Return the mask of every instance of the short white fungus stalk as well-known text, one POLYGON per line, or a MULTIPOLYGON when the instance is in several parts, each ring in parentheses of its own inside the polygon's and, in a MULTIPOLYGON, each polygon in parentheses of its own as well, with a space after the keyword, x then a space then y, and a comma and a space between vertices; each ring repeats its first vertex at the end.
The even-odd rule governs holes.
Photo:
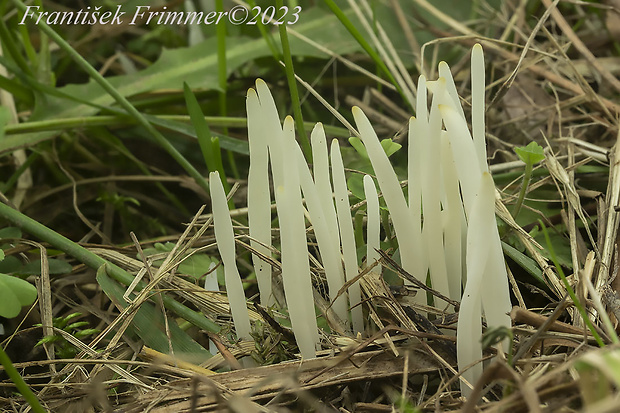
POLYGON ((441 138, 441 164, 445 199, 442 212, 444 216, 443 222, 444 252, 447 271, 449 275, 449 282, 450 298, 456 300, 460 300, 462 285, 464 285, 463 274, 463 249, 462 241, 467 229, 459 187, 458 178, 455 167, 449 139, 447 132, 442 131, 441 138))
POLYGON ((215 234, 218 250, 222 259, 225 274, 226 290, 236 332, 239 338, 247 340, 251 340, 251 330, 244 292, 241 280, 236 263, 236 251, 234 238, 234 234, 226 197, 218 172, 217 171, 210 173, 209 179, 215 234))
MULTIPOLYGON (((204 289, 208 291, 219 291, 219 286, 217 278, 217 273, 215 269, 217 264, 213 261, 209 266, 207 273, 205 277, 204 285, 204 289)), ((214 355, 218 353, 218 350, 215 344, 212 340, 209 340, 209 352, 214 355)))
POLYGON ((367 266, 369 266, 379 259, 380 255, 377 251, 380 247, 380 210, 378 197, 375 185, 373 180, 369 175, 365 175, 363 179, 365 197, 366 197, 367 208, 366 212, 367 218, 367 249, 366 260, 367 266))
POLYGON ((265 82, 257 78, 256 85, 256 89, 260 103, 261 110, 260 115, 265 119, 264 128, 261 133, 267 138, 271 169, 274 183, 274 188, 283 184, 283 180, 286 163, 283 160, 282 146, 283 134, 282 126, 280 122, 275 102, 265 82))
MULTIPOLYGON (((351 217, 350 207, 343 163, 338 140, 334 139, 331 146, 331 159, 333 183, 334 191, 336 199, 336 208, 345 269, 345 277, 347 282, 355 278, 358 274, 357 257, 353 225, 351 217)), ((354 282, 348 289, 352 317, 353 329, 355 333, 364 331, 363 318, 361 308, 358 304, 361 302, 361 291, 359 282, 354 282)))
MULTIPOLYGON (((345 276, 340 255, 340 237, 336 212, 334 203, 332 185, 330 175, 330 167, 327 141, 324 129, 322 123, 317 123, 313 129, 311 135, 311 141, 313 160, 313 172, 317 198, 321 206, 329 234, 330 241, 333 251, 326 253, 330 256, 322 262, 326 271, 331 302, 344 284, 345 276), (327 274, 328 266, 331 274, 327 274), (330 277, 332 278, 331 284, 330 277)), ((343 305, 346 310, 347 302, 347 298, 345 294, 333 306, 335 311, 343 321, 348 323, 348 311, 341 316, 339 307, 343 305)))
POLYGON ((313 160, 313 170, 314 180, 318 193, 321 204, 328 223, 328 227, 332 237, 335 241, 336 245, 340 245, 338 225, 330 176, 329 158, 327 141, 324 129, 322 123, 317 123, 314 128, 311 134, 311 140, 313 160))
MULTIPOLYGON (((258 253, 270 258, 271 234, 271 201, 269 185, 268 164, 268 145, 269 137, 265 134, 269 127, 265 124, 274 120, 264 115, 255 89, 248 89, 246 105, 248 122, 248 137, 250 153, 250 159, 248 177, 248 192, 247 197, 250 244, 258 253)), ((272 270, 271 265, 257 254, 251 254, 258 285, 261 305, 268 306, 275 304, 271 285, 272 270)))
MULTIPOLYGON (((423 156, 423 140, 428 136, 428 109, 426 80, 424 76, 419 76, 418 83, 416 101, 416 112, 417 118, 412 117, 409 122, 408 171, 408 191, 409 198, 408 200, 414 231, 411 235, 412 239, 412 244, 415 245, 414 259, 417 264, 416 272, 413 274, 418 274, 422 277, 428 272, 426 254, 422 253, 423 249, 422 232, 422 191, 421 168, 423 156)), ((421 303, 426 304, 426 298, 424 294, 418 294, 415 299, 421 303)))
POLYGON ((283 130, 282 148, 279 159, 272 159, 273 163, 279 163, 283 171, 285 161, 289 168, 282 178, 282 184, 276 186, 276 198, 277 212, 280 224, 281 254, 283 283, 290 319, 297 343, 302 355, 306 359, 316 357, 316 346, 319 341, 314 305, 305 227, 304 215, 296 157, 284 154, 295 154, 294 122, 290 116, 285 119, 283 130))
POLYGON ((445 61, 440 61, 438 67, 439 79, 443 78, 445 82, 445 89, 449 96, 452 102, 451 106, 455 109, 462 118, 465 119, 464 111, 461 105, 456 86, 450 69, 448 65, 445 61))

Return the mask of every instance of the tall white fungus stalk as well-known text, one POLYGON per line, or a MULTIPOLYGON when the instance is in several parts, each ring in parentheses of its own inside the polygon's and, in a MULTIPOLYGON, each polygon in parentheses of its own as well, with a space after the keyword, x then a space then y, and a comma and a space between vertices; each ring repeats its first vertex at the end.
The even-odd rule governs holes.
POLYGON ((271 266, 262 256, 271 257, 271 202, 268 169, 268 158, 269 130, 277 131, 279 127, 279 120, 264 116, 258 96, 254 89, 248 89, 246 105, 248 122, 248 138, 251 161, 249 166, 248 179, 248 190, 247 197, 250 244, 256 251, 252 256, 252 260, 258 284, 261 305, 273 305, 274 301, 271 284, 272 270, 271 266), (278 125, 272 125, 275 121, 278 125))
MULTIPOLYGON (((331 146, 331 160, 334 191, 336 202, 336 208, 345 269, 345 277, 347 282, 352 280, 358 275, 357 256, 355 242, 353 224, 351 218, 350 207, 343 163, 338 140, 334 139, 331 146)), ((358 304, 361 302, 361 294, 359 282, 356 282, 348 288, 352 315, 353 329, 356 332, 363 332, 364 330, 361 308, 358 304)))
POLYGON ((298 346, 304 358, 315 358, 316 346, 319 341, 314 306, 311 277, 306 237, 304 213, 301 194, 299 174, 296 165, 295 149, 294 122, 289 115, 284 121, 282 145, 280 153, 280 159, 272 159, 272 165, 279 162, 283 171, 285 163, 288 167, 281 184, 276 187, 276 202, 280 228, 282 275, 288 310, 298 346))
POLYGON ((238 337, 247 340, 251 340, 250 330, 251 330, 244 292, 240 276, 236 264, 236 252, 233 229, 225 193, 220 178, 218 171, 210 173, 209 180, 212 205, 213 218, 218 250, 223 262, 225 276, 226 290, 236 332, 238 337))

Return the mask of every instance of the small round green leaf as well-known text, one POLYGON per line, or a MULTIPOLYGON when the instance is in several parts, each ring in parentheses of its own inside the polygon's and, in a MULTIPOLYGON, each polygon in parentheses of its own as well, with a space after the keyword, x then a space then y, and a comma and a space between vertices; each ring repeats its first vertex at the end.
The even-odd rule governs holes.
POLYGON ((37 296, 37 291, 35 287, 26 281, 16 277, 5 274, 0 274, 0 316, 8 318, 12 318, 17 316, 21 310, 21 307, 32 304, 35 300, 37 296))
POLYGON ((515 147, 514 149, 516 153, 523 162, 527 164, 532 165, 542 161, 545 157, 543 147, 535 142, 530 142, 527 146, 523 147, 515 147))

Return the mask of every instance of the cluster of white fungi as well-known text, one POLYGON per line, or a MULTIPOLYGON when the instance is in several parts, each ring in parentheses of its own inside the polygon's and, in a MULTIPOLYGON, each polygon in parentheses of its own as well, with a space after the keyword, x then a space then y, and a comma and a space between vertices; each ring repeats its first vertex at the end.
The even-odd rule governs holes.
MULTIPOLYGON (((495 218, 495 187, 487 167, 485 142, 484 59, 481 45, 475 45, 472 51, 471 66, 471 133, 449 67, 445 62, 439 63, 439 78, 435 82, 419 77, 416 100, 416 115, 409 122, 408 163, 408 195, 404 194, 398 178, 369 121, 360 108, 354 106, 353 114, 361 140, 365 146, 375 174, 363 177, 367 202, 367 266, 378 258, 380 229, 379 204, 375 187, 375 179, 388 210, 399 247, 402 267, 424 283, 429 276, 431 287, 452 300, 460 301, 457 335, 458 364, 466 380, 473 384, 482 373, 481 356, 482 314, 490 327, 510 326, 510 299, 506 270, 495 218), (429 111, 427 90, 433 94, 429 111)), ((282 277, 288 311, 298 346, 304 358, 314 358, 319 341, 313 295, 306 225, 312 226, 334 311, 354 333, 363 333, 365 329, 359 282, 349 284, 347 294, 337 295, 340 289, 359 274, 352 220, 343 164, 338 140, 334 139, 329 146, 322 125, 318 122, 311 134, 313 165, 311 170, 295 138, 293 119, 289 116, 281 123, 272 95, 263 80, 257 80, 255 89, 248 89, 247 110, 250 156, 248 183, 248 216, 254 266, 262 305, 274 305, 271 287, 272 267, 263 257, 272 256, 272 205, 269 173, 272 179, 278 220, 282 277)), ((225 269, 226 288, 238 338, 250 339, 250 327, 245 298, 236 264, 233 231, 224 191, 217 173, 211 173, 210 180, 216 238, 225 269)), ((461 383, 462 392, 468 395, 470 387, 461 383)), ((446 305, 435 298, 435 306, 440 308, 446 305)), ((426 294, 420 293, 416 296, 426 302, 426 294)))

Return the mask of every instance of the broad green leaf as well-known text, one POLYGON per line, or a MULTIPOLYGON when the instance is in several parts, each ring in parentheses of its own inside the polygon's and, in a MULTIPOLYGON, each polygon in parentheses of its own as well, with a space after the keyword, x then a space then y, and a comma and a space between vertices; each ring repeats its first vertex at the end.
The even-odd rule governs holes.
POLYGON ((6 227, 1 229, 0 230, 0 240, 4 238, 20 238, 22 237, 22 233, 20 229, 16 227, 6 227))
MULTIPOLYGON (((555 232, 550 232, 549 237, 553 245, 559 264, 567 268, 572 268, 572 258, 569 239, 562 235, 555 232)), ((534 236, 535 240, 542 245, 546 245, 545 240, 544 233, 541 232, 534 236)), ((548 250, 548 248, 544 248, 539 252, 546 258, 551 259, 551 255, 548 250)))
POLYGON ((534 165, 540 162, 545 158, 544 151, 543 147, 532 141, 527 146, 523 147, 515 147, 514 149, 516 153, 523 162, 529 165, 534 165))
MULTIPOLYGON (((388 138, 381 141, 381 145, 387 156, 389 157, 401 149, 402 145, 394 142, 388 138)), ((354 136, 349 138, 349 142, 362 158, 369 159, 367 151, 360 138, 354 136)))
MULTIPOLYGON (((56 259, 48 259, 49 271, 50 274, 69 274, 72 270, 72 266, 64 260, 56 259)), ((41 261, 38 259, 30 262, 26 264, 18 271, 20 274, 31 275, 41 275, 41 261)))
POLYGON ((16 317, 20 312, 22 307, 33 303, 37 297, 37 292, 36 287, 24 280, 10 275, 0 273, 0 316, 8 318, 16 317))
POLYGON ((348 140, 351 145, 357 152, 361 157, 365 159, 369 159, 368 154, 364 145, 359 137, 353 136, 348 139, 348 140))
POLYGON ((393 140, 389 138, 381 140, 381 145, 387 156, 389 157, 395 153, 402 148, 402 145, 392 141, 393 140))
POLYGON ((12 256, 5 257, 0 263, 0 273, 9 273, 7 274, 18 272, 22 267, 22 263, 16 256, 10 255, 12 256))
POLYGON ((214 259, 209 256, 205 254, 194 254, 188 258, 183 261, 179 266, 178 270, 181 274, 185 274, 198 279, 202 277, 208 271, 211 264, 216 263, 217 264, 218 260, 214 259))

